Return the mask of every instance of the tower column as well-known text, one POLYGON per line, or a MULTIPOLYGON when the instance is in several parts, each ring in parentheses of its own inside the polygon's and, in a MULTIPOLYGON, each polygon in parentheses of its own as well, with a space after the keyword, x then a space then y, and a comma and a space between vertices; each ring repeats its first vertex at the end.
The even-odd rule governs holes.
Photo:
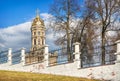
POLYGON ((42 38, 40 38, 40 43, 42 46, 42 38))
POLYGON ((45 37, 44 39, 44 46, 45 44, 45 37))

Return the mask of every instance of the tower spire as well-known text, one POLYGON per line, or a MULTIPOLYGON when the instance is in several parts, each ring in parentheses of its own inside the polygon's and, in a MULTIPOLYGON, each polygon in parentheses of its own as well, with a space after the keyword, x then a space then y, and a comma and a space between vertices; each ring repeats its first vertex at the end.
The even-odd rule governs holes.
POLYGON ((39 17, 39 9, 37 7, 36 13, 36 17, 39 17))

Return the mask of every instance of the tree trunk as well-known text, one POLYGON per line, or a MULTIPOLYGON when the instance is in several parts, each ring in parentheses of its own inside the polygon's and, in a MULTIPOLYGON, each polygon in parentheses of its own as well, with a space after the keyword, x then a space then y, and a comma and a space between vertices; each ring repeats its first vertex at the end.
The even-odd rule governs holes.
POLYGON ((68 25, 69 21, 67 24, 67 31, 66 29, 67 37, 67 48, 68 60, 70 61, 72 57, 71 56, 70 43, 70 38, 69 27, 69 23, 68 25))
MULTIPOLYGON (((70 40, 67 40, 67 47, 68 59, 70 61, 72 59, 70 47, 70 40)), ((68 35, 68 39, 70 39, 69 34, 68 35)))
POLYGON ((105 63, 105 32, 102 32, 102 47, 101 45, 102 49, 102 63, 100 64, 104 65, 105 63))
POLYGON ((67 0, 67 6, 68 4, 67 8, 68 6, 67 10, 68 8, 67 15, 67 21, 66 25, 67 23, 66 28, 67 40, 67 49, 68 57, 68 61, 71 61, 72 57, 71 55, 70 44, 70 31, 69 33, 70 29, 70 23, 69 25, 70 17, 70 0, 67 0))

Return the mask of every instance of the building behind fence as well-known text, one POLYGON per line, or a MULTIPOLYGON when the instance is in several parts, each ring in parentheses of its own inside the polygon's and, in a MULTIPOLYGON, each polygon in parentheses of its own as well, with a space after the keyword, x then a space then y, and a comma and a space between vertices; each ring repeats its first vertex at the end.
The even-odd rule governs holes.
POLYGON ((105 80, 116 81, 120 81, 120 41, 117 41, 116 44, 111 45, 109 46, 110 48, 114 47, 118 47, 114 50, 108 50, 110 51, 106 53, 106 63, 105 65, 101 65, 101 55, 95 51, 91 58, 92 58, 92 60, 88 59, 89 56, 85 54, 84 56, 82 53, 81 51, 80 53, 80 45, 81 44, 77 43, 74 44, 75 48, 73 53, 72 54, 74 57, 74 59, 70 60, 72 61, 68 60, 68 55, 66 51, 66 48, 59 49, 51 51, 50 52, 47 45, 42 48, 43 49, 36 50, 36 54, 34 53, 33 55, 28 52, 25 52, 25 48, 20 49, 22 50, 13 51, 13 53, 11 48, 7 51, 8 50, 2 51, 0 53, 0 70, 6 70, 21 71, 32 72, 43 73, 54 74, 72 76, 88 78, 91 78, 105 80))

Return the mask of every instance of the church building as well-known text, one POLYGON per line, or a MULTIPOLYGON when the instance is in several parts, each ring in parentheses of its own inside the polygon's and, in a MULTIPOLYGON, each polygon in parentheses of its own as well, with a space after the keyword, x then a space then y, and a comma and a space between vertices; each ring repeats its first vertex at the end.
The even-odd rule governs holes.
POLYGON ((38 9, 36 13, 38 14, 36 14, 36 18, 33 20, 31 28, 31 41, 32 39, 31 44, 32 42, 31 46, 32 44, 31 51, 34 51, 42 48, 43 46, 44 48, 45 42, 45 28, 44 21, 40 18, 38 9))
POLYGON ((45 40, 45 32, 46 28, 45 27, 44 22, 40 17, 38 9, 36 12, 36 16, 33 21, 31 27, 31 48, 29 53, 27 53, 25 58, 26 60, 26 64, 29 64, 41 62, 44 60, 44 54, 43 56, 44 52, 45 40))

